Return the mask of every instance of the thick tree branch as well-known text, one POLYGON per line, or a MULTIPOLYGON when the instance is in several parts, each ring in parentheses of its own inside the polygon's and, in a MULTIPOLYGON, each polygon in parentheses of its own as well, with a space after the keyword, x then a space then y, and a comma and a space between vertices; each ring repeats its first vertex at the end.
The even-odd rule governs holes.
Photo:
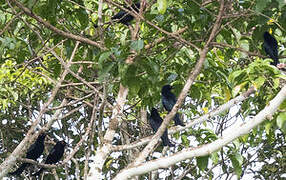
POLYGON ((139 165, 132 167, 126 169, 117 175, 115 179, 126 179, 138 175, 162 168, 166 168, 179 162, 193 157, 199 157, 208 155, 218 150, 232 141, 241 136, 247 134, 254 128, 261 123, 266 119, 276 112, 276 111, 281 104, 286 98, 286 86, 284 86, 274 99, 270 101, 270 103, 252 119, 246 122, 241 123, 237 123, 224 131, 222 136, 212 143, 206 144, 196 148, 188 148, 181 151, 169 157, 163 157, 159 159, 139 164, 139 165))
MULTIPOLYGON (((103 146, 98 148, 97 152, 95 156, 94 161, 90 166, 90 170, 87 179, 100 179, 103 166, 107 157, 112 151, 111 152, 112 145, 111 143, 114 137, 116 131, 121 121, 121 115, 123 111, 123 107, 125 104, 126 98, 128 94, 129 89, 121 84, 120 85, 119 92, 116 100, 117 104, 114 106, 111 121, 110 119, 109 127, 105 134, 104 139, 103 146)), ((130 65, 130 64, 134 63, 134 60, 137 54, 136 55, 136 51, 134 55, 132 48, 130 51, 130 55, 126 58, 125 63, 130 65)), ((139 32, 139 23, 137 23, 136 27, 135 25, 134 31, 131 27, 131 37, 133 41, 136 40, 138 32, 139 32)))
POLYGON ((68 73, 68 71, 64 71, 62 74, 60 79, 53 90, 51 96, 48 100, 42 107, 36 119, 32 124, 30 129, 25 137, 12 153, 6 159, 0 166, 0 179, 1 179, 7 174, 9 169, 15 164, 17 158, 19 158, 23 154, 25 153, 29 145, 30 146, 34 140, 38 137, 39 133, 34 134, 36 127, 39 123, 41 121, 42 117, 47 110, 49 106, 52 102, 56 95, 64 79, 68 73))
MULTIPOLYGON (((34 134, 36 127, 39 123, 41 121, 42 117, 48 110, 49 105, 52 103, 65 78, 68 73, 68 68, 66 68, 63 73, 62 73, 58 82, 55 86, 50 97, 47 102, 43 105, 36 119, 32 124, 30 129, 25 137, 12 153, 7 158, 1 165, 0 168, 0 179, 4 177, 8 172, 8 171, 16 161, 16 159, 20 157, 24 152, 26 152, 27 148, 38 136, 40 132, 34 134)), ((44 126, 43 131, 47 131, 51 126, 56 119, 56 118, 59 114, 59 110, 57 110, 52 119, 44 126)), ((68 67, 70 66, 73 59, 76 51, 78 47, 79 43, 77 41, 76 45, 68 62, 66 65, 68 67)), ((64 105, 66 101, 63 101, 61 105, 64 105)))
MULTIPOLYGON (((205 121, 214 117, 215 116, 220 114, 228 110, 232 107, 245 100, 249 98, 249 96, 255 92, 255 91, 254 86, 247 90, 247 91, 233 99, 220 106, 216 109, 200 117, 193 120, 187 124, 186 125, 185 127, 179 126, 175 127, 171 127, 168 131, 170 135, 181 131, 189 128, 205 121)), ((126 145, 113 146, 112 149, 112 151, 118 151, 130 149, 141 146, 148 143, 153 137, 154 136, 149 136, 144 138, 143 138, 133 143, 126 145)))
MULTIPOLYGON (((178 110, 183 101, 187 95, 188 92, 195 79, 200 72, 201 69, 205 60, 207 52, 208 52, 210 43, 214 38, 220 26, 221 19, 224 11, 224 2, 225 1, 221 0, 221 2, 219 14, 217 18, 209 38, 203 50, 200 51, 200 58, 196 65, 194 70, 189 76, 188 80, 187 80, 185 85, 181 92, 177 101, 172 110, 165 118, 162 124, 147 146, 144 149, 135 160, 128 168, 139 164, 142 163, 153 149, 157 143, 159 139, 167 127, 167 126, 178 110)), ((120 174, 124 174, 125 169, 124 169, 114 178, 116 179, 120 179, 125 176, 120 176, 122 175, 120 174)), ((125 180, 127 178, 126 175, 125 180)))
POLYGON ((120 87, 116 102, 117 102, 113 110, 112 116, 111 120, 109 124, 109 128, 106 132, 104 138, 103 146, 99 147, 94 158, 94 162, 90 164, 90 170, 87 179, 93 180, 96 179, 101 179, 101 174, 103 165, 108 155, 110 154, 112 145, 111 144, 111 143, 113 139, 120 120, 121 116, 128 92, 128 88, 124 87, 125 86, 120 85, 120 87))

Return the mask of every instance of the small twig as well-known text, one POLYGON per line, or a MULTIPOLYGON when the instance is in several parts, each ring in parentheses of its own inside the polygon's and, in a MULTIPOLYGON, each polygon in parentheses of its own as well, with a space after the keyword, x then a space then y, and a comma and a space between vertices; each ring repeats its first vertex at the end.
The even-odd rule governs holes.
POLYGON ((58 34, 67 38, 82 42, 90 45, 95 46, 103 50, 105 50, 105 48, 104 48, 99 44, 98 43, 87 38, 72 34, 73 33, 66 32, 57 28, 46 21, 39 16, 36 15, 27 8, 22 4, 16 0, 8 0, 16 4, 16 6, 20 8, 24 13, 38 21, 38 22, 42 24, 49 29, 58 34))

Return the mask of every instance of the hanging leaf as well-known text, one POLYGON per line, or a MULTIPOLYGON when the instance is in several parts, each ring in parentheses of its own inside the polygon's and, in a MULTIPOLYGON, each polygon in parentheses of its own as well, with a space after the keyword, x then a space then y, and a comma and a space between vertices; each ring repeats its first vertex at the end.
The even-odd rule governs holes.
POLYGON ((142 48, 143 50, 144 44, 143 40, 136 40, 138 41, 133 41, 131 44, 131 49, 132 49, 138 52, 138 50, 139 52, 142 48))
POLYGON ((208 162, 209 156, 205 156, 201 157, 198 157, 197 159, 197 163, 200 170, 202 171, 206 169, 208 165, 208 162))

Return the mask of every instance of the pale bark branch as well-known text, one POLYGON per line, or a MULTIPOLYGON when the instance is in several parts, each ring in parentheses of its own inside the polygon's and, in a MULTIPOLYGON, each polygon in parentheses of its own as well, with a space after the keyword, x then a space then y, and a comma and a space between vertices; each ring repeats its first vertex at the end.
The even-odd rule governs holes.
POLYGON ((65 77, 68 73, 67 71, 64 71, 62 74, 60 79, 53 90, 51 96, 48 100, 42 107, 36 119, 32 124, 30 129, 25 137, 12 153, 6 159, 0 166, 0 179, 1 179, 7 174, 9 169, 15 164, 17 158, 19 158, 23 154, 25 153, 29 145, 30 146, 34 140, 38 137, 39 133, 34 134, 36 127, 39 123, 41 121, 42 117, 47 110, 49 106, 52 102, 56 95, 60 87, 62 82, 63 82, 65 77))
MULTIPOLYGON (((203 122, 230 109, 232 107, 245 100, 249 98, 249 96, 255 92, 255 90, 252 86, 251 88, 247 90, 247 91, 233 99, 220 106, 214 110, 198 118, 192 120, 191 122, 187 123, 185 127, 180 126, 172 127, 168 130, 168 133, 171 135, 175 133, 179 132, 183 130, 188 129, 193 126, 203 122)), ((153 137, 153 135, 141 139, 137 141, 127 145, 123 145, 115 146, 112 147, 112 151, 120 151, 134 148, 147 144, 153 137)))
POLYGON ((208 144, 203 145, 199 147, 193 148, 188 148, 181 151, 171 156, 167 157, 163 157, 159 159, 139 164, 139 165, 132 167, 126 169, 117 175, 115 179, 125 179, 152 171, 162 168, 166 168, 179 162, 190 158, 197 157, 205 156, 217 151, 224 146, 241 136, 247 134, 254 128, 260 124, 266 119, 272 116, 276 112, 278 108, 283 102, 286 98, 286 86, 284 86, 274 99, 270 101, 268 105, 254 117, 252 119, 242 123, 237 123, 223 131, 223 135, 213 142, 208 144))
POLYGON ((171 112, 165 117, 163 122, 162 124, 152 139, 144 149, 135 160, 135 161, 126 168, 121 171, 115 178, 116 179, 121 179, 123 177, 125 178, 123 179, 127 179, 127 177, 121 176, 121 174, 124 174, 124 171, 143 162, 150 153, 153 150, 159 139, 162 135, 167 127, 167 126, 178 110, 186 96, 190 88, 198 74, 199 74, 205 60, 207 52, 208 52, 210 43, 215 37, 216 34, 219 29, 221 23, 221 19, 224 11, 224 2, 225 1, 221 0, 220 10, 217 18, 209 38, 203 50, 200 50, 200 58, 195 67, 194 71, 190 73, 185 85, 180 94, 178 99, 171 112))
MULTIPOLYGON (((31 127, 27 133, 25 137, 12 153, 6 159, 0 166, 0 179, 1 179, 7 174, 9 169, 14 165, 16 161, 27 149, 38 136, 42 131, 47 131, 51 126, 56 119, 60 112, 59 111, 61 110, 57 110, 53 117, 51 119, 42 129, 43 130, 35 134, 36 127, 40 122, 42 118, 43 115, 47 112, 49 105, 51 105, 63 82, 68 72, 66 68, 63 73, 61 75, 59 80, 55 86, 50 97, 46 103, 42 106, 40 111, 34 122, 32 123, 31 127)), ((74 57, 76 50, 78 47, 79 43, 76 43, 76 45, 69 60, 66 64, 67 67, 69 67, 74 57)), ((65 105, 63 104, 66 103, 65 99, 61 105, 65 105)))
POLYGON ((105 134, 104 139, 103 145, 100 147, 98 147, 98 149, 94 158, 94 162, 90 164, 90 170, 87 179, 93 180, 96 179, 101 179, 101 174, 103 166, 107 157, 111 152, 111 147, 112 147, 111 143, 118 127, 119 121, 121 120, 121 116, 128 92, 128 88, 124 87, 125 86, 120 85, 120 87, 118 95, 116 101, 117 102, 114 108, 113 109, 112 117, 109 124, 109 127, 105 134))

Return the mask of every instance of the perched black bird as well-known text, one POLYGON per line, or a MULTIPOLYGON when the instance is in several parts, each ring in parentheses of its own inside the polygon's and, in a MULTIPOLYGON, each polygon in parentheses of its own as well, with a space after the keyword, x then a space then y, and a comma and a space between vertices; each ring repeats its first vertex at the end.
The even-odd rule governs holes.
MULTIPOLYGON (((130 14, 129 13, 122 10, 121 10, 110 19, 115 20, 119 20, 117 21, 123 24, 128 26, 130 22, 134 19, 134 16, 130 14)), ((133 10, 138 13, 140 9, 140 3, 135 3, 137 4, 132 4, 131 7, 126 7, 126 9, 130 10, 128 11, 133 11, 133 10)))
MULTIPOLYGON (((123 10, 120 10, 118 13, 111 17, 111 19, 128 26, 130 22, 134 19, 134 16, 123 10)), ((140 9, 140 2, 138 3, 132 4, 130 8, 130 6, 128 7, 124 7, 130 11, 134 11, 138 13, 140 9)), ((99 27, 97 26, 99 25, 94 25, 95 28, 99 27)), ((110 22, 106 22, 108 23, 104 23, 106 24, 110 24, 110 22)))
MULTIPOLYGON (((177 100, 175 95, 171 92, 172 86, 168 85, 167 85, 163 86, 163 87, 161 91, 162 99, 162 103, 165 109, 169 112, 171 111, 174 105, 175 105, 177 100)), ((175 124, 176 125, 178 125, 185 126, 181 120, 178 113, 177 112, 174 118, 175 124)))
MULTIPOLYGON (((49 154, 46 159, 45 164, 54 164, 58 162, 62 157, 64 153, 64 149, 66 145, 66 142, 64 141, 60 141, 58 142, 57 142, 55 146, 50 150, 49 154)), ((41 173, 44 169, 45 168, 41 168, 38 172, 33 175, 36 176, 37 176, 41 174, 41 173)))
POLYGON ((273 36, 272 37, 270 33, 266 31, 263 36, 264 36, 264 41, 263 46, 265 51, 267 55, 269 55, 272 60, 273 58, 273 62, 269 63, 272 65, 277 66, 278 62, 279 64, 278 55, 278 44, 276 39, 273 36))
MULTIPOLYGON (((149 119, 149 122, 154 132, 158 132, 157 131, 161 125, 163 121, 158 112, 157 109, 153 108, 152 107, 151 114, 148 119, 149 119)), ((161 137, 162 141, 164 146, 174 147, 175 145, 171 143, 168 137, 168 129, 166 129, 161 137)))
MULTIPOLYGON (((44 150, 44 142, 46 135, 47 134, 43 133, 39 135, 35 143, 31 145, 27 151, 26 156, 27 159, 37 160, 37 158, 39 158, 43 152, 44 150)), ((16 175, 19 176, 23 172, 26 167, 30 165, 30 163, 24 163, 15 171, 8 174, 12 175, 16 175)))

